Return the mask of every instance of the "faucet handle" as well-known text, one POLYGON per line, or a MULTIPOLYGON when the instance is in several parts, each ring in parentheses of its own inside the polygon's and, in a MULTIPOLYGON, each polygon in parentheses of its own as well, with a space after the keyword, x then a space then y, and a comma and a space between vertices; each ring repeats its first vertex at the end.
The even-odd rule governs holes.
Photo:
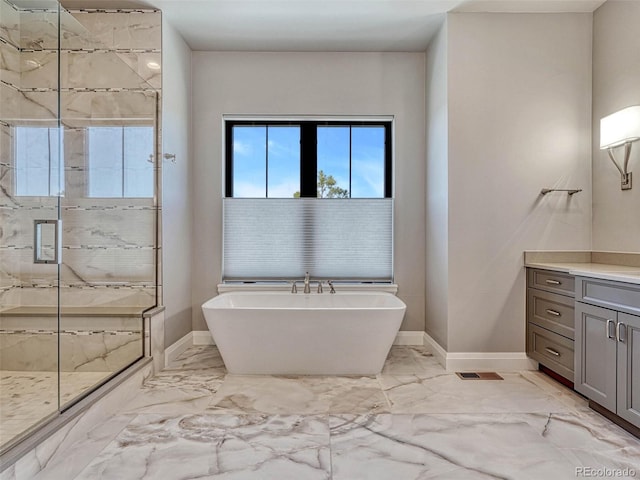
POLYGON ((332 280, 328 280, 327 282, 330 288, 330 294, 335 294, 336 292, 334 288, 332 280))
POLYGON ((290 283, 292 284, 291 293, 295 294, 296 292, 297 294, 297 289, 296 282, 295 280, 290 283))
POLYGON ((318 294, 322 294, 323 292, 323 288, 322 281, 318 281, 318 285, 317 292, 318 294))

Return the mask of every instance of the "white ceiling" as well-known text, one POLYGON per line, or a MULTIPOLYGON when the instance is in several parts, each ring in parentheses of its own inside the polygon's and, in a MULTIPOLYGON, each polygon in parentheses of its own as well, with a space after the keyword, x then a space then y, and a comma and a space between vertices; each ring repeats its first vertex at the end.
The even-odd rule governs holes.
MULTIPOLYGON (((165 17, 181 34, 193 50, 234 51, 424 51, 441 24, 446 12, 592 12, 606 0, 143 0, 147 4, 162 10, 165 17)), ((63 4, 73 7, 81 5, 87 6, 128 4, 133 3, 116 0, 63 0, 63 4)))

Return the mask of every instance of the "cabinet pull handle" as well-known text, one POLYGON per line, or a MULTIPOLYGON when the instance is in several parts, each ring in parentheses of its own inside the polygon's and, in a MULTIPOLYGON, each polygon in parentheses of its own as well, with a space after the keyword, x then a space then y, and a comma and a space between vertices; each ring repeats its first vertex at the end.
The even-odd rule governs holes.
POLYGON ((615 321, 611 319, 608 319, 606 322, 606 334, 608 339, 616 339, 617 337, 616 338, 617 333, 616 332, 613 337, 611 334, 611 325, 616 323, 615 322, 615 321))
POLYGON ((547 313, 554 316, 559 317, 561 316, 561 313, 557 311, 550 309, 546 309, 546 313, 547 313))
POLYGON ((557 351, 551 348, 547 347, 545 347, 545 350, 549 353, 553 355, 558 357, 562 355, 557 351))
POLYGON ((555 285, 559 285, 563 284, 559 281, 550 279, 546 279, 548 280, 545 280, 547 284, 555 285))
POLYGON ((623 322, 618 322, 616 326, 616 338, 618 342, 625 343, 626 341, 626 326, 623 322), (624 334, 623 336, 623 331, 621 327, 624 327, 624 334))

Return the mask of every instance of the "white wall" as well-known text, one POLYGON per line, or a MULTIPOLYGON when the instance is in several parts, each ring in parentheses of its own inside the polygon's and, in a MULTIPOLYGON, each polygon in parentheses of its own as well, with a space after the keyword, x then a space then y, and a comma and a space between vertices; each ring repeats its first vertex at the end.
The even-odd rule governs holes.
POLYGON ((426 216, 426 332, 444 348, 448 348, 448 264, 448 143, 447 34, 446 21, 430 44, 426 54, 426 216))
POLYGON ((163 19, 163 49, 162 145, 163 153, 176 154, 176 163, 163 159, 162 206, 162 231, 163 303, 166 307, 165 316, 165 346, 169 346, 191 330, 192 305, 191 292, 191 247, 193 222, 192 214, 190 134, 191 108, 191 51, 180 35, 167 21, 163 19))
POLYGON ((448 352, 522 352, 525 348, 525 278, 522 260, 523 250, 566 249, 589 249, 591 245, 591 46, 592 14, 489 14, 462 13, 448 15, 449 175, 449 271, 448 352), (538 195, 542 187, 582 188, 583 192, 572 197, 562 194, 538 195))
POLYGON ((221 280, 222 216, 223 114, 395 115, 395 278, 399 286, 399 295, 407 304, 408 308, 402 330, 423 330, 425 299, 425 160, 425 54, 415 53, 263 53, 241 52, 193 52, 193 96, 197 99, 193 108, 194 186, 193 330, 207 330, 199 305, 217 293, 216 286, 221 280))
MULTIPOLYGON (((620 174, 608 157, 606 151, 599 150, 600 118, 630 105, 640 105, 640 36, 638 32, 640 24, 640 1, 614 1, 610 0, 602 5, 594 14, 593 36, 593 250, 640 252, 640 141, 633 144, 629 168, 634 177, 632 190, 624 191, 620 190, 620 174)), ((616 156, 620 161, 624 149, 618 149, 616 156)))

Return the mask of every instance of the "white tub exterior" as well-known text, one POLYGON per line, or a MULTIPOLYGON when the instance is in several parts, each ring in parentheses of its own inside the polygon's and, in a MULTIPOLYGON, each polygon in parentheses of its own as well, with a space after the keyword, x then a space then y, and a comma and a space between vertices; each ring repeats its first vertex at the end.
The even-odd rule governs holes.
POLYGON ((220 351, 228 371, 233 374, 372 375, 380 372, 403 319, 407 305, 392 294, 380 292, 338 292, 334 294, 293 294, 286 292, 230 292, 214 297, 202 306, 207 325, 220 351))

